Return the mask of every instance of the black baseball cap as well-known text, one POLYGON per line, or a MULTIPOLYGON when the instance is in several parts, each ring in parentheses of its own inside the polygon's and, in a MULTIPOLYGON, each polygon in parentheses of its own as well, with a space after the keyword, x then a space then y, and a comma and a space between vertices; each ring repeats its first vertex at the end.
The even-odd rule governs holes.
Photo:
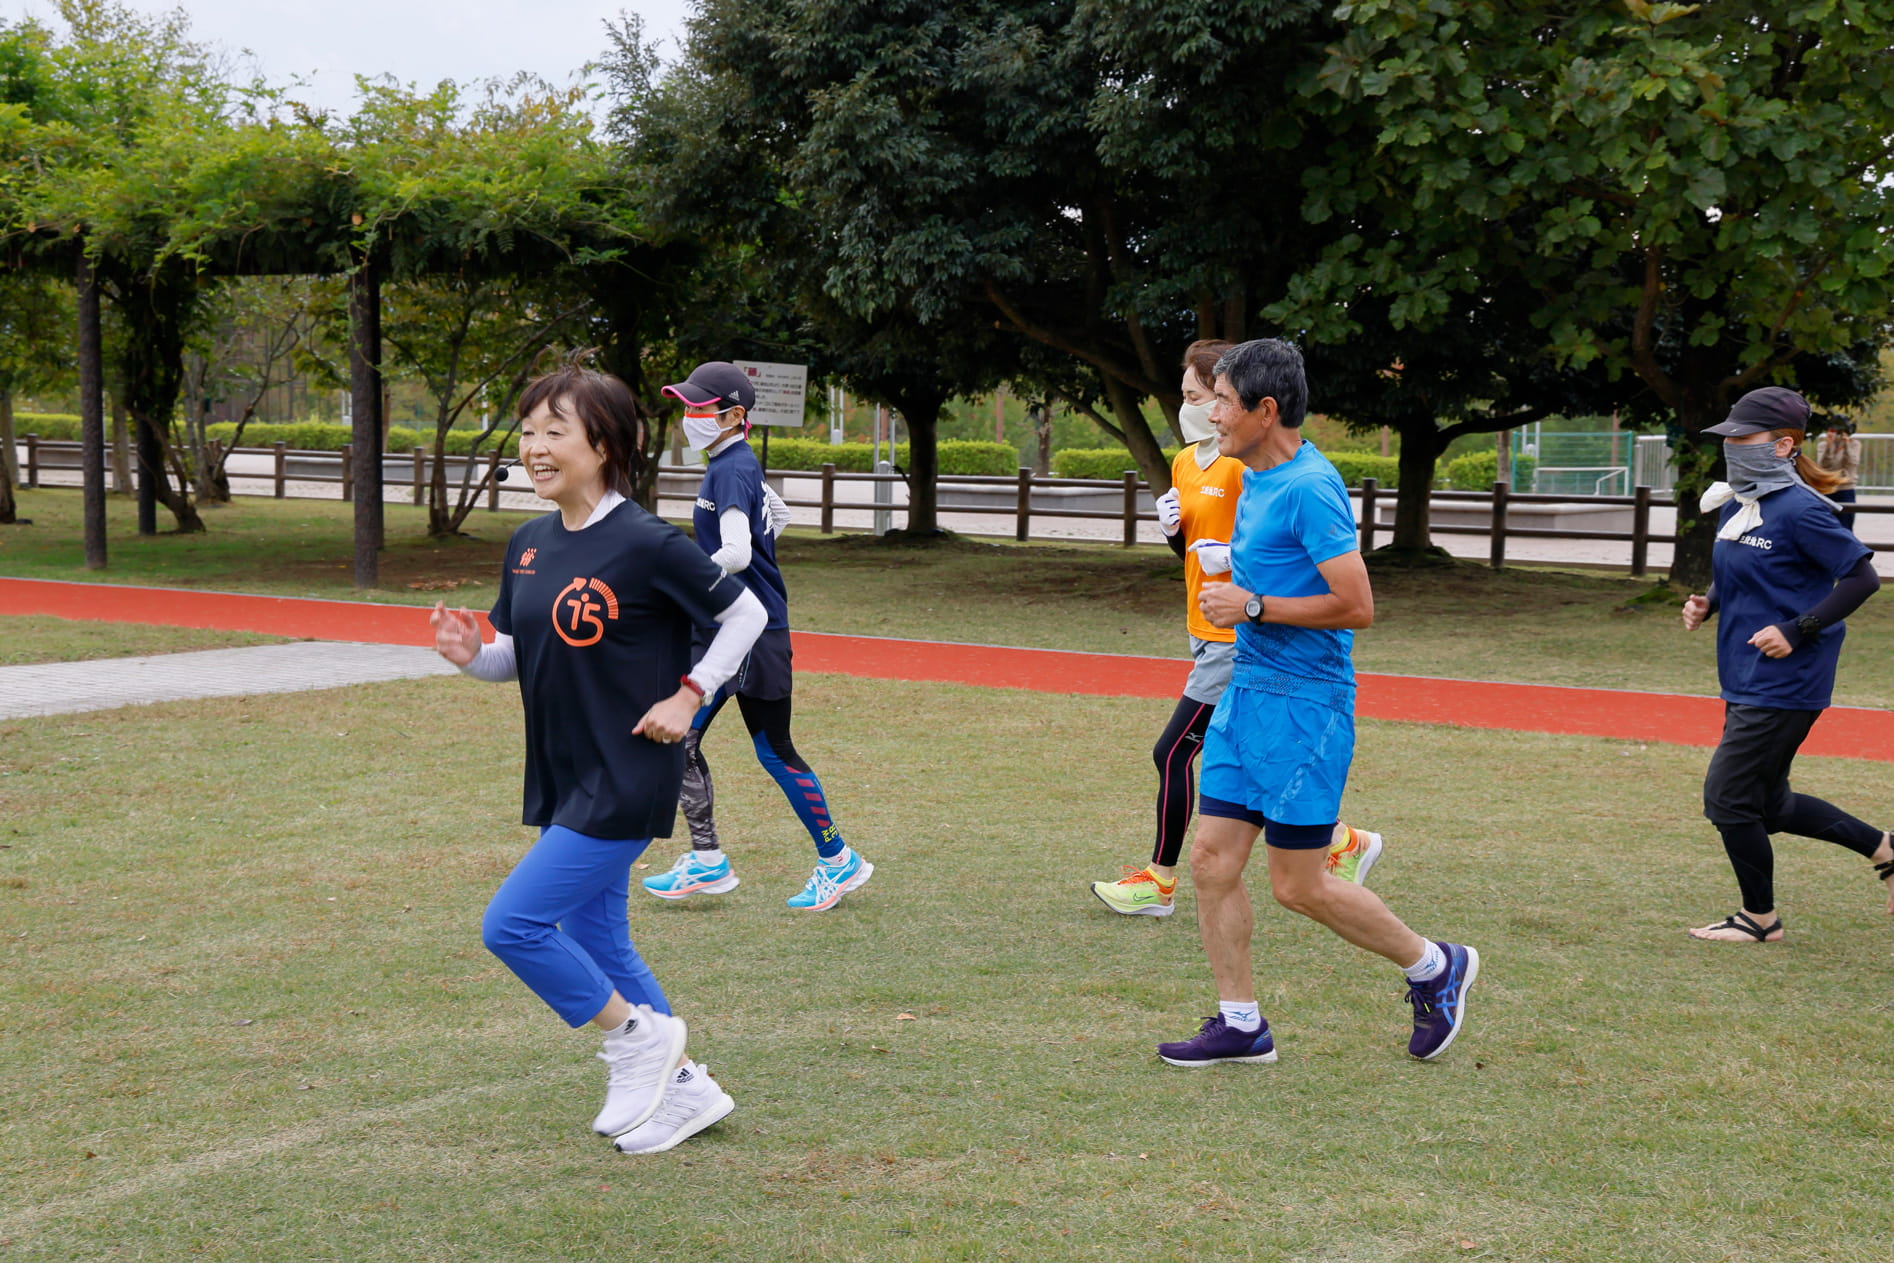
POLYGON ((677 399, 690 406, 719 405, 723 407, 740 406, 753 411, 755 404, 755 388, 747 375, 734 364, 722 360, 699 364, 684 382, 664 386, 661 393, 677 399))
POLYGON ((1704 433, 1726 437, 1739 437, 1777 429, 1792 429, 1805 432, 1811 411, 1810 405, 1802 395, 1788 388, 1771 386, 1751 391, 1739 399, 1724 422, 1706 429, 1704 433))

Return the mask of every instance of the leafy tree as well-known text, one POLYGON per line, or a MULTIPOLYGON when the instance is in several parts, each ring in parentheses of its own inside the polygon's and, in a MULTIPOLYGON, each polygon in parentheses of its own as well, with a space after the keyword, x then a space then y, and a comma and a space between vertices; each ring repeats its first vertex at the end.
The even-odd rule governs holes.
POLYGON ((18 520, 14 489, 19 484, 14 417, 15 398, 21 395, 64 390, 73 383, 72 357, 63 349, 76 323, 70 290, 47 276, 16 269, 0 272, 0 524, 18 520))
POLYGON ((1679 469, 1680 541, 1672 577, 1693 585, 1707 581, 1713 521, 1696 510, 1697 493, 1716 472, 1721 447, 1697 438, 1745 391, 1772 382, 1859 393, 1863 377, 1817 373, 1831 355, 1884 344, 1894 285, 1887 174, 1894 135, 1894 12, 1863 0, 1687 5, 1628 0, 1616 5, 1444 4, 1426 0, 1357 0, 1336 10, 1348 29, 1301 86, 1335 117, 1367 107, 1378 129, 1371 152, 1335 148, 1303 174, 1313 220, 1379 223, 1377 233, 1344 232, 1276 312, 1330 339, 1356 331, 1347 303, 1365 289, 1383 297, 1395 328, 1429 329, 1467 296, 1512 285, 1533 298, 1532 327, 1561 364, 1631 376, 1668 411, 1679 469))

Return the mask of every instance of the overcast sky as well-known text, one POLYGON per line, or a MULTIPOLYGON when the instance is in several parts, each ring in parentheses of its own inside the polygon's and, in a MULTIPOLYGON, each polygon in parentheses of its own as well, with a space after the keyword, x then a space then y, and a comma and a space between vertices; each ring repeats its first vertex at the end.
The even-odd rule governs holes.
MULTIPOLYGON (((236 53, 248 49, 258 69, 269 82, 285 86, 298 75, 309 84, 298 95, 315 106, 349 114, 355 106, 354 75, 392 74, 397 80, 429 88, 444 78, 468 83, 528 71, 564 86, 584 64, 606 49, 605 22, 625 10, 643 17, 647 39, 663 38, 665 60, 674 60, 692 0, 175 0, 119 0, 129 8, 154 13, 184 9, 196 40, 236 53)), ((31 17, 62 31, 52 0, 0 0, 0 14, 12 19, 31 17)))

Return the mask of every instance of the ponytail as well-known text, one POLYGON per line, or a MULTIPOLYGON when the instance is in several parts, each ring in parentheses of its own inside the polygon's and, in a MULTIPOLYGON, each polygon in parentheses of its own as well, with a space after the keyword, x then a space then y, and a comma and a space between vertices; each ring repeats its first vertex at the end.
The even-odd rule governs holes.
MULTIPOLYGON (((1804 453, 1798 444, 1794 457, 1795 471, 1802 481, 1819 493, 1828 495, 1845 486, 1849 480, 1844 473, 1821 468, 1804 453)), ((1792 437, 1800 443, 1804 437, 1803 432, 1791 429, 1778 429, 1770 432, 1774 438, 1792 437)))

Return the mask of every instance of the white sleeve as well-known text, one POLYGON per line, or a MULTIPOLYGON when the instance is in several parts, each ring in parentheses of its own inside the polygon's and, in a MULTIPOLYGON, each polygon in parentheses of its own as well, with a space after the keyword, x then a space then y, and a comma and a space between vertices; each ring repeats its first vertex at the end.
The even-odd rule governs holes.
POLYGON ((766 483, 762 487, 765 510, 771 535, 779 538, 791 522, 791 512, 785 501, 766 483))
POLYGON ((719 627, 704 656, 689 673, 689 677, 708 695, 713 693, 736 673, 767 623, 767 612, 758 598, 746 588, 737 599, 715 617, 719 627))
POLYGON ((736 574, 748 568, 753 560, 748 516, 742 509, 728 508, 721 513, 718 520, 720 537, 717 548, 710 553, 710 559, 724 570, 725 574, 736 574))
POLYGON ((496 632, 495 640, 490 643, 484 643, 473 661, 459 669, 462 673, 487 682, 505 682, 518 678, 517 660, 513 637, 507 634, 496 632))

